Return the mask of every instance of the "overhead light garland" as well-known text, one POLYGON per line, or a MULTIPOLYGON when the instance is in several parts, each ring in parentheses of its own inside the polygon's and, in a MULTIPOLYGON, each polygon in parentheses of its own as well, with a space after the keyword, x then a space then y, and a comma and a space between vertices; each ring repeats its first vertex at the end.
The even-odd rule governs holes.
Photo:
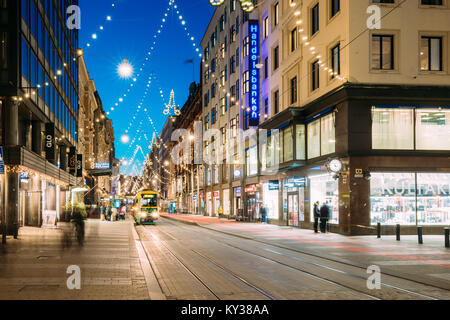
MULTIPOLYGON (((253 11, 254 11, 255 7, 254 0, 240 0, 240 4, 243 11, 249 13, 253 11)), ((215 7, 218 7, 224 4, 225 2, 225 0, 209 0, 210 4, 215 7)))
MULTIPOLYGON (((107 15, 104 19, 102 24, 99 25, 98 28, 99 31, 103 31, 105 23, 112 21, 112 13, 116 7, 116 4, 120 1, 118 0, 112 0, 111 9, 111 13, 107 15)), ((91 40, 97 40, 98 38, 98 34, 95 32, 90 35, 91 40)), ((85 45, 84 47, 85 49, 92 46, 92 43, 88 41, 85 45)))

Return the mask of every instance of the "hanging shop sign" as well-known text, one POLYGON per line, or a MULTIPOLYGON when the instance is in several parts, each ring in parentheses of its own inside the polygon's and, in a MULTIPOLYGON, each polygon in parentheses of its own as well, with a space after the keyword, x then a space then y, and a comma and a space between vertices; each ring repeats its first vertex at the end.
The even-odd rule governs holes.
POLYGON ((215 191, 213 197, 217 198, 218 196, 219 198, 220 194, 218 191, 216 193, 215 191))
POLYGON ((250 49, 249 60, 250 88, 249 97, 250 113, 249 126, 259 126, 260 100, 260 71, 257 66, 259 61, 260 50, 259 45, 259 20, 249 20, 249 39, 250 37, 249 45, 250 49))
POLYGON ((69 172, 71 175, 75 175, 76 173, 77 160, 76 149, 75 147, 71 147, 70 149, 69 156, 69 172))
POLYGON ((82 154, 78 154, 77 156, 76 167, 76 176, 79 177, 83 177, 83 156, 82 154))
POLYGON ((355 169, 355 178, 364 178, 364 176, 363 169, 355 169))
POLYGON ((4 175, 5 173, 5 167, 3 153, 3 147, 0 146, 0 175, 4 175))
POLYGON ((45 150, 46 160, 47 160, 52 163, 55 163, 56 150, 55 145, 55 127, 53 123, 46 123, 45 126, 45 147, 44 152, 45 150))
POLYGON ((249 186, 245 188, 245 192, 248 193, 255 193, 257 190, 257 186, 255 185, 251 185, 253 186, 249 186))
POLYGON ((235 188, 235 196, 240 197, 241 195, 241 188, 235 188))
POLYGON ((270 180, 268 184, 268 189, 271 191, 275 190, 279 190, 279 181, 277 180, 270 180))
POLYGON ((110 163, 106 162, 102 163, 95 163, 94 168, 97 169, 110 169, 110 163))

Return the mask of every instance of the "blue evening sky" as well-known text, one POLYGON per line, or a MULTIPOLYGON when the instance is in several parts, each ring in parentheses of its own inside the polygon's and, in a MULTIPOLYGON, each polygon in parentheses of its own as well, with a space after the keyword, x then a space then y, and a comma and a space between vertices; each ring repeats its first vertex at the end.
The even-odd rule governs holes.
MULTIPOLYGON (((193 80, 193 66, 185 61, 195 57, 195 81, 199 83, 199 64, 201 59, 195 50, 199 45, 214 11, 207 0, 175 0, 190 35, 189 38, 175 10, 169 11, 165 25, 157 39, 153 51, 142 72, 138 71, 153 45, 154 35, 159 29, 169 4, 169 0, 80 0, 81 14, 80 47, 84 47, 89 42, 92 46, 85 48, 84 56, 90 76, 94 80, 106 111, 113 107, 120 97, 127 94, 123 101, 108 117, 113 120, 116 142, 116 158, 131 159, 138 144, 147 154, 149 145, 143 135, 144 132, 151 141, 154 131, 143 109, 147 109, 159 133, 167 117, 163 115, 164 103, 168 103, 170 91, 174 90, 176 104, 182 106, 187 99, 189 85, 193 80), (137 118, 129 131, 130 142, 135 138, 135 145, 121 143, 120 139, 127 129, 145 92, 150 73, 155 73, 157 80, 150 85, 147 96, 137 118), (130 86, 132 79, 124 80, 117 75, 117 65, 126 58, 135 68, 134 78, 140 73, 133 87, 130 86), (136 133, 141 119, 144 119, 141 134, 136 133), (193 47, 193 42, 189 39, 192 35, 197 46, 193 47), (161 98, 160 87, 164 93, 165 101, 161 98), (97 39, 92 39, 92 33, 97 33, 97 39), (104 21, 109 14, 112 21, 104 21), (115 9, 110 6, 113 2, 117 3, 115 9), (100 30, 101 25, 104 29, 100 30)), ((134 164, 142 164, 144 157, 139 151, 134 164)), ((122 172, 128 174, 132 172, 133 165, 122 167, 122 172)))

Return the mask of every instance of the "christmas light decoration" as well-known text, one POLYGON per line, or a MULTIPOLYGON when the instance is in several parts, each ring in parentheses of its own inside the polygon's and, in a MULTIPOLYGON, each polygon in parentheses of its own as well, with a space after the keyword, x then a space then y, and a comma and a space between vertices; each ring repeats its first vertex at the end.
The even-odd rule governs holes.
MULTIPOLYGON (((250 12, 254 11, 255 7, 254 0, 240 0, 240 4, 243 11, 246 12, 250 12)), ((225 2, 225 0, 209 0, 210 4, 213 6, 217 7, 223 5, 225 2)))

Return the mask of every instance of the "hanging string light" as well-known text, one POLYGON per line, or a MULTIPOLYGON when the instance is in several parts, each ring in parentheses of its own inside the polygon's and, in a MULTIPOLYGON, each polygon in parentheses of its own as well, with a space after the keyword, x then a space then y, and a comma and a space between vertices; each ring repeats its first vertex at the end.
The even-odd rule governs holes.
MULTIPOLYGON (((105 17, 103 21, 98 27, 99 32, 104 30, 104 25, 108 22, 112 21, 112 13, 116 7, 116 4, 120 1, 118 0, 112 0, 111 9, 110 13, 105 17)), ((98 39, 98 35, 95 31, 91 36, 91 40, 96 40, 98 39)), ((92 43, 88 41, 84 46, 83 49, 84 49, 88 48, 92 46, 92 43)))

